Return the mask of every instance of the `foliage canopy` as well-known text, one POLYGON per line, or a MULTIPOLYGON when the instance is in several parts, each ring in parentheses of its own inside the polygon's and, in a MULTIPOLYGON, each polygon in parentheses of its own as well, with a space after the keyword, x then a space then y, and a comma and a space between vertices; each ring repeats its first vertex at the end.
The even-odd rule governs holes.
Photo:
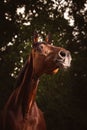
POLYGON ((86 120, 87 120, 86 114, 87 114, 86 100, 87 98, 87 59, 87 4, 87 0, 48 0, 49 1, 43 0, 1 0, 0 3, 0 103, 0 108, 2 108, 7 99, 7 98, 14 88, 14 83, 18 73, 23 65, 31 49, 33 32, 36 31, 41 34, 40 37, 44 39, 45 35, 49 32, 53 33, 52 34, 53 43, 58 46, 62 46, 70 50, 73 58, 72 65, 69 71, 65 72, 59 71, 58 75, 52 76, 43 76, 42 81, 38 90, 37 101, 39 105, 45 113, 48 129, 53 130, 62 129, 60 130, 71 129, 77 129, 81 130, 87 128, 86 120))

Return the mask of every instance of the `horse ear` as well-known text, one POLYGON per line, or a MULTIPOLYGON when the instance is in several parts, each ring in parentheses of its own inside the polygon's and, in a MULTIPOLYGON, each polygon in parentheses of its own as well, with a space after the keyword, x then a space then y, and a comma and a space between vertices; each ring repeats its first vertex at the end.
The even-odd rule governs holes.
POLYGON ((51 33, 49 33, 46 37, 46 42, 49 44, 53 43, 52 42, 51 33))
POLYGON ((38 34, 35 30, 33 37, 33 42, 34 44, 38 42, 38 34))

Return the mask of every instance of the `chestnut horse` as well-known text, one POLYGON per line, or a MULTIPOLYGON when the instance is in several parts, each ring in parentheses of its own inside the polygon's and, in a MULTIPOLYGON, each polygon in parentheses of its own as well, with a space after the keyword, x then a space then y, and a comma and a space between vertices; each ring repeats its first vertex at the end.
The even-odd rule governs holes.
POLYGON ((70 67, 71 60, 71 56, 69 51, 63 48, 54 46, 50 44, 49 36, 47 36, 46 41, 40 42, 38 42, 38 36, 36 33, 34 36, 32 48, 31 53, 28 58, 23 68, 18 77, 16 88, 12 93, 10 97, 3 110, 0 120, 0 130, 46 130, 46 127, 44 118, 43 114, 37 106, 35 99, 40 76, 44 74, 44 73, 49 74, 55 73, 57 72, 59 68, 65 68, 70 67))

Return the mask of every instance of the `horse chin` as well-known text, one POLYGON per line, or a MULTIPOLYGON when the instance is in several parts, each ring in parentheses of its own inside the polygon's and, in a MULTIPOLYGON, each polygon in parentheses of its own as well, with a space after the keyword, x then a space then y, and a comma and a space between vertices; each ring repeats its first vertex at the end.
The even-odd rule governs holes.
POLYGON ((50 71, 46 72, 46 74, 51 75, 52 74, 56 74, 59 70, 59 68, 56 68, 50 71))
POLYGON ((52 73, 53 74, 54 74, 58 73, 59 69, 60 68, 57 68, 53 70, 52 73))

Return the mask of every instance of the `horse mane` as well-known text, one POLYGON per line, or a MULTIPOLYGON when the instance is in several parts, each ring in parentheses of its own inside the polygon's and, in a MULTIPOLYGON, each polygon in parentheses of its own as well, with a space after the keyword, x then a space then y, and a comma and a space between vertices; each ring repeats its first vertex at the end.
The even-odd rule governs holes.
POLYGON ((29 67, 29 75, 30 73, 29 78, 30 79, 33 68, 32 63, 33 65, 32 55, 30 55, 28 59, 27 61, 26 59, 26 61, 18 76, 16 80, 15 87, 15 88, 20 86, 24 77, 27 67, 29 67))

